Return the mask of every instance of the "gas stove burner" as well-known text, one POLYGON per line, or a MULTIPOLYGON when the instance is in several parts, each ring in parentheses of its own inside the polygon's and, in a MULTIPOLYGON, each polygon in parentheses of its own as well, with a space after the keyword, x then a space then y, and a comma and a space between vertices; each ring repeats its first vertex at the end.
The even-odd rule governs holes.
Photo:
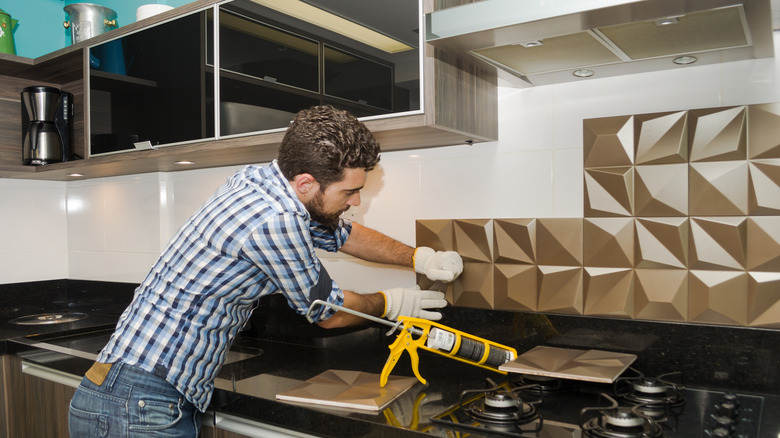
POLYGON ((541 376, 526 374, 522 374, 512 383, 519 385, 529 387, 523 391, 538 396, 540 393, 546 395, 550 395, 573 392, 576 388, 575 384, 572 380, 557 378, 546 376, 541 376))
POLYGON ((647 377, 632 369, 638 376, 619 377, 615 382, 614 395, 634 405, 642 405, 643 409, 655 417, 661 416, 665 410, 675 408, 685 404, 684 389, 684 377, 681 372, 676 372, 664 374, 657 377, 647 377))
POLYGON ((500 387, 490 379, 486 379, 490 387, 484 389, 466 390, 461 393, 460 406, 464 408, 468 415, 478 421, 495 424, 506 424, 519 425, 526 424, 539 418, 535 405, 541 402, 541 398, 525 402, 520 393, 525 389, 529 389, 529 386, 516 387, 510 390, 505 387, 500 387), (481 398, 466 406, 463 399, 470 394, 482 395, 481 398))
POLYGON ((611 406, 603 407, 585 407, 580 412, 580 426, 586 436, 593 438, 662 438, 667 436, 663 429, 653 418, 642 413, 641 405, 630 407, 621 406, 609 395, 603 393, 599 396, 608 401, 611 406), (588 419, 585 418, 585 413, 597 410, 598 415, 588 419))

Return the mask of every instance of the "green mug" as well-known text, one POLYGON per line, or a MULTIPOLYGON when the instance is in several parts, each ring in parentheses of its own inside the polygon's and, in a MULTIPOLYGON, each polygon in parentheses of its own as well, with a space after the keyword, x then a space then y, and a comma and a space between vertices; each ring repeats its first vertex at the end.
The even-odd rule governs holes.
POLYGON ((0 10, 0 52, 10 54, 16 54, 14 42, 13 33, 18 23, 18 20, 12 19, 10 15, 1 9, 0 10))

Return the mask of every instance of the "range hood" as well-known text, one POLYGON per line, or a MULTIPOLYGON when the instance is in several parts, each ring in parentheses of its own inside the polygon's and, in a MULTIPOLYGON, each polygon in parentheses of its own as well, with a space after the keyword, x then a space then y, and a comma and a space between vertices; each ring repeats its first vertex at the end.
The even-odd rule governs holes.
POLYGON ((499 69, 501 77, 521 85, 539 85, 749 59, 774 57, 771 0, 483 0, 426 14, 426 41, 436 46, 467 53, 499 69))

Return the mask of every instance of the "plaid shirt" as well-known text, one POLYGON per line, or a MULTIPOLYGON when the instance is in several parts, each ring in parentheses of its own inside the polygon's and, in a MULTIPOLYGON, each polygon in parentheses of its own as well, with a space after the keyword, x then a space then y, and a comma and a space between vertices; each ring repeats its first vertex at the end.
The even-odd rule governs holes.
MULTIPOLYGON (((315 253, 315 247, 334 252, 345 242, 351 230, 351 223, 343 221, 336 227, 326 227, 311 221, 307 211, 274 161, 267 167, 248 166, 231 177, 179 230, 136 291, 132 302, 119 319, 116 330, 98 357, 98 362, 111 363, 118 361, 137 366, 167 380, 201 411, 207 409, 213 390, 213 382, 234 338, 249 318, 259 297, 282 292, 295 312, 305 315, 311 300, 308 293, 318 284, 321 265, 315 253)), ((332 282, 327 300, 338 305, 343 304, 343 292, 332 282)), ((322 306, 313 314, 316 320, 325 320, 333 314, 333 309, 322 306)))

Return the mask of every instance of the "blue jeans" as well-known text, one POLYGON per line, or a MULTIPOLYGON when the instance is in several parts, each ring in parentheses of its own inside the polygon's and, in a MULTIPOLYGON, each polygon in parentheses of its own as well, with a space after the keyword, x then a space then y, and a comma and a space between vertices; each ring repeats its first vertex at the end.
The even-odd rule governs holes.
POLYGON ((128 438, 141 437, 197 437, 199 433, 201 414, 192 404, 185 400, 181 393, 163 379, 136 367, 120 363, 113 364, 100 385, 95 384, 85 376, 70 403, 69 428, 71 438, 116 437, 128 438))

